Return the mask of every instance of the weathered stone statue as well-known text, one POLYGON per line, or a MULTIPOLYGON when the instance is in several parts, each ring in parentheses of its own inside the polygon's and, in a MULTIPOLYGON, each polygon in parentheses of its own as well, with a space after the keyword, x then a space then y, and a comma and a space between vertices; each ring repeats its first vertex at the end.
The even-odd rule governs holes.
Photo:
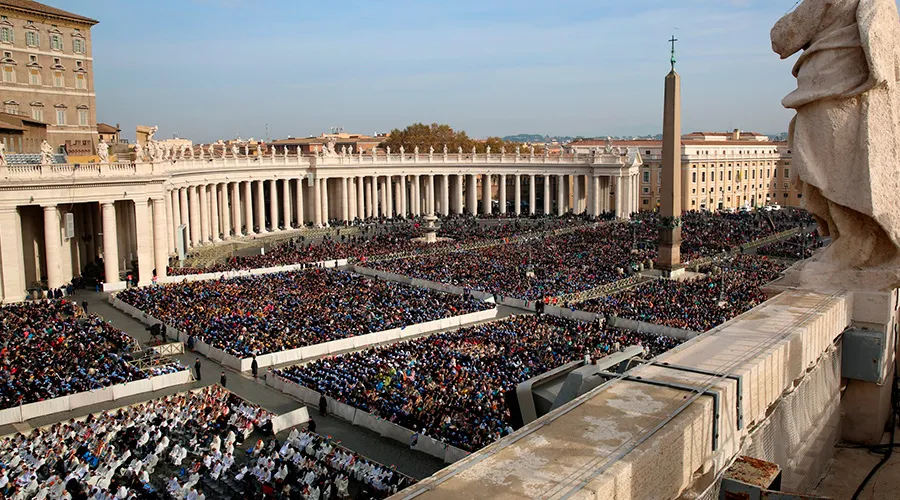
POLYGON ((486 146, 486 155, 490 155, 491 153, 491 148, 488 144, 488 146, 486 146))
POLYGON ((446 155, 448 154, 448 148, 446 144, 444 144, 443 147, 443 154, 446 155))
POLYGON ((53 163, 53 149, 47 140, 43 140, 41 146, 41 161, 40 159, 42 165, 49 165, 53 163))
POLYGON ((102 138, 97 146, 97 150, 100 163, 109 163, 109 154, 108 156, 109 147, 102 138))
POLYGON ((233 157, 237 158, 239 155, 239 148, 236 144, 232 144, 231 151, 233 157))
POLYGON ((900 92, 900 25, 895 0, 804 0, 796 9, 779 20, 771 31, 772 49, 784 59, 802 51, 793 69, 799 86, 781 101, 784 106, 797 111, 789 129, 789 140, 797 182, 807 209, 817 217, 822 232, 831 236, 833 243, 815 259, 838 270, 900 265, 900 92))
POLYGON ((535 148, 533 144, 529 146, 529 153, 532 158, 535 156, 535 148))

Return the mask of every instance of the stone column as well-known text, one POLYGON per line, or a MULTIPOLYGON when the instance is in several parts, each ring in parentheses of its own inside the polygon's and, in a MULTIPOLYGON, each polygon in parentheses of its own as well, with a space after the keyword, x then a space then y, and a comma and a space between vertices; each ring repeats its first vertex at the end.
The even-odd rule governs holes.
POLYGON ((61 229, 58 209, 56 205, 43 206, 44 222, 44 231, 45 257, 47 269, 48 287, 52 289, 58 288, 63 285, 63 280, 61 268, 61 239, 60 235, 61 229))
POLYGON ((210 219, 209 208, 209 197, 207 193, 208 185, 200 185, 198 188, 199 197, 200 219, 201 236, 200 238, 201 244, 207 243, 210 239, 209 230, 209 223, 210 219))
POLYGON ((186 228, 185 235, 185 248, 191 245, 191 230, 189 218, 189 210, 190 212, 188 197, 188 188, 184 188, 179 188, 180 210, 180 221, 183 226, 184 224, 186 228))
POLYGON ((425 204, 424 213, 427 215, 434 215, 435 213, 434 181, 434 177, 431 173, 425 176, 425 204))
MULTIPOLYGON (((106 283, 117 283, 121 280, 119 276, 117 227, 116 220, 116 211, 114 202, 101 202, 102 217, 103 245, 103 256, 106 280, 106 283)), ((180 195, 184 195, 183 189, 180 195)))
POLYGON ((544 184, 543 189, 544 193, 543 206, 543 215, 549 215, 551 206, 550 199, 550 175, 543 175, 543 182, 544 184))
POLYGON ((578 214, 582 213, 582 204, 581 206, 582 191, 580 181, 581 183, 581 175, 572 175, 573 185, 573 213, 577 215, 578 214))
POLYGON ((328 178, 322 178, 322 201, 323 223, 326 227, 329 225, 329 221, 332 215, 330 211, 328 178))
POLYGON ((265 212, 264 189, 264 181, 257 181, 256 214, 256 224, 258 227, 259 234, 263 234, 267 233, 265 212))
POLYGON ((291 204, 291 195, 290 180, 285 178, 282 182, 282 195, 283 215, 284 225, 286 229, 290 230, 292 227, 293 212, 291 204))
POLYGON ((221 233, 220 226, 219 212, 220 208, 218 193, 218 184, 209 184, 210 210, 211 221, 210 230, 210 235, 213 242, 217 242, 221 241, 220 234, 221 233))
POLYGON ((137 243, 138 273, 139 285, 144 285, 152 283, 152 271, 154 264, 152 257, 153 239, 152 229, 150 223, 150 214, 147 200, 143 199, 134 200, 137 243))
POLYGON ((421 206, 420 183, 420 179, 419 175, 412 175, 412 182, 410 190, 410 195, 411 209, 410 211, 412 216, 416 216, 420 215, 421 211, 421 206))
POLYGON ((449 197, 449 174, 445 174, 442 176, 441 195, 441 210, 442 214, 446 216, 450 214, 449 197))
POLYGON ((242 200, 242 204, 244 209, 244 216, 246 227, 246 235, 252 235, 255 233, 253 219, 252 187, 251 185, 252 181, 247 181, 243 183, 244 189, 244 195, 242 200))
MULTIPOLYGON (((153 239, 155 262, 155 266, 158 278, 167 277, 168 256, 165 248, 166 244, 166 239, 162 236, 170 232, 167 228, 167 223, 165 215, 165 204, 163 199, 152 199, 153 219, 153 239)), ((212 185, 211 193, 215 193, 215 185, 212 185)), ((212 211, 214 215, 216 206, 214 202, 212 211)))
POLYGON ((314 182, 313 198, 314 222, 317 227, 321 227, 323 223, 322 212, 322 184, 321 179, 317 177, 314 182))
POLYGON ((565 181, 566 177, 563 175, 558 175, 557 178, 557 215, 562 216, 565 212, 565 181))
POLYGON ((357 177, 356 180, 357 212, 357 216, 360 220, 365 219, 366 215, 365 207, 365 181, 364 177, 357 177))
MULTIPOLYGON (((175 220, 174 215, 173 198, 171 189, 165 192, 165 200, 166 222, 168 230, 166 237, 167 246, 168 248, 167 252, 171 252, 175 247, 175 234, 173 226, 175 220)), ((93 230, 92 217, 89 215, 87 220, 91 226, 89 234, 93 235, 95 233, 93 230)), ((91 249, 88 256, 89 260, 93 261, 95 252, 91 249)), ((93 209, 91 209, 91 214, 93 214, 93 209)))
POLYGON ((296 193, 297 193, 295 205, 296 209, 296 219, 300 228, 305 227, 305 218, 304 209, 305 211, 304 202, 304 179, 302 178, 300 179, 296 179, 296 193))
POLYGON ((387 176, 384 182, 386 203, 384 209, 387 218, 394 218, 394 210, 393 189, 394 191, 393 176, 387 176))
POLYGON ((180 200, 180 189, 176 188, 171 191, 172 218, 171 225, 171 231, 173 239, 170 250, 174 250, 177 245, 177 237, 179 224, 182 224, 182 218, 181 214, 182 210, 180 200))
POLYGON ((593 208, 592 211, 592 215, 596 216, 600 215, 602 210, 601 205, 602 197, 600 181, 600 177, 595 175, 592 178, 593 193, 592 204, 593 208))
POLYGON ((615 214, 617 218, 624 217, 624 202, 623 198, 624 190, 624 184, 623 177, 620 175, 615 177, 616 181, 615 194, 615 214))
POLYGON ((378 183, 376 187, 378 191, 378 198, 379 208, 376 214, 383 217, 387 217, 387 179, 382 176, 378 176, 378 183))
POLYGON ((529 214, 533 216, 536 212, 536 178, 534 174, 529 174, 529 214))
POLYGON ((232 197, 232 212, 231 216, 232 220, 232 226, 234 231, 235 237, 240 237, 242 234, 241 227, 242 229, 242 222, 241 199, 240 195, 239 182, 234 182, 232 185, 231 199, 232 197))
POLYGON ((491 174, 482 174, 482 212, 485 214, 492 214, 492 185, 491 174))
POLYGON ((478 214, 477 197, 477 176, 473 174, 469 175, 467 188, 468 192, 468 207, 469 213, 474 216, 478 214))
POLYGON ((377 191, 376 186, 376 177, 372 176, 368 176, 366 182, 367 198, 368 196, 367 205, 367 217, 371 218, 374 217, 377 212, 377 204, 376 200, 375 195, 377 191))
POLYGON ((199 189, 195 186, 191 186, 190 188, 190 238, 192 246, 196 247, 200 241, 201 234, 200 219, 199 189))
POLYGON ((458 174, 455 176, 456 180, 456 186, 454 195, 456 200, 455 209, 456 213, 461 215, 464 211, 464 198, 463 194, 464 190, 464 184, 463 186, 464 177, 462 174, 458 174))
POLYGON ((350 195, 348 185, 348 177, 341 177, 342 199, 342 216, 345 221, 350 221, 350 195))
POLYGON ((279 213, 277 185, 277 181, 273 179, 268 181, 269 185, 270 199, 270 217, 271 231, 275 232, 279 230, 279 224, 280 220, 279 213))
MULTIPOLYGON (((21 300, 24 296, 26 287, 22 241, 22 232, 20 216, 16 208, 0 209, 0 228, 3 228, 4 237, 0 239, 0 261, 2 261, 2 292, 4 302, 15 302, 21 300)), ((113 259, 114 264, 117 259, 113 259)), ((112 245, 115 246, 115 240, 112 245)))
POLYGON ((507 214, 507 203, 506 180, 506 174, 499 174, 499 190, 498 197, 499 195, 500 214, 507 214))
POLYGON ((514 184, 515 188, 514 195, 514 212, 517 217, 521 214, 521 178, 520 174, 514 174, 514 184))
POLYGON ((232 225, 231 218, 232 211, 231 206, 229 203, 229 195, 230 197, 229 189, 230 183, 225 182, 219 185, 221 192, 220 192, 222 216, 221 227, 225 240, 231 239, 232 225))
POLYGON ((400 213, 405 217, 409 217, 409 205, 407 187, 407 177, 404 173, 404 175, 400 176, 400 213))

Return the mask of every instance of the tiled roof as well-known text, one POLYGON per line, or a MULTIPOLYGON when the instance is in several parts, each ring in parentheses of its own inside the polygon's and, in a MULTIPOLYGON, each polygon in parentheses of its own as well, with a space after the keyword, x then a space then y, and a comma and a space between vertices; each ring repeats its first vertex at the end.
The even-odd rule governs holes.
POLYGON ((34 12, 55 17, 84 22, 92 25, 100 23, 99 21, 72 13, 56 8, 37 2, 30 0, 0 0, 0 6, 7 7, 12 9, 30 12, 34 12))
POLYGON ((117 127, 108 124, 102 123, 97 123, 97 129, 98 133, 109 134, 114 134, 120 131, 117 127))

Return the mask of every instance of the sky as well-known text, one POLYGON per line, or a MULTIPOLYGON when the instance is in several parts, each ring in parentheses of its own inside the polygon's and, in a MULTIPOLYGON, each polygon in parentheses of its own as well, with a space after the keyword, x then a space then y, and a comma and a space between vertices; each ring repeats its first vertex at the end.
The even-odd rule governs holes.
POLYGON ((779 101, 796 86, 790 70, 794 59, 781 61, 770 49, 770 27, 793 6, 795 0, 515 0, 346 0, 340 2, 277 0, 46 0, 50 5, 100 20, 91 31, 99 122, 120 123, 125 137, 133 139, 135 124, 159 125, 159 137, 181 136, 201 142, 237 136, 260 139, 316 135, 337 125, 352 133, 374 134, 416 122, 449 124, 476 137, 529 133, 577 136, 636 135, 661 133, 664 76, 669 72, 670 36, 677 37, 677 69, 682 78, 683 131, 740 129, 765 133, 785 132, 792 113, 782 108, 779 101))

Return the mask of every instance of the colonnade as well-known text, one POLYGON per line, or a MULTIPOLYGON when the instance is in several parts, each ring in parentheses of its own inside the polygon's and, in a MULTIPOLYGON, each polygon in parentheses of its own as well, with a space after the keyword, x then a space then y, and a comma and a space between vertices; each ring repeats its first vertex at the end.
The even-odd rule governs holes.
POLYGON ((169 257, 179 250, 308 225, 323 226, 338 220, 460 214, 511 214, 519 215, 581 213, 595 215, 611 211, 623 217, 638 209, 639 189, 636 167, 598 174, 587 173, 471 172, 434 172, 340 175, 336 172, 300 170, 296 177, 265 178, 212 181, 198 183, 174 177, 162 183, 142 185, 141 189, 101 190, 79 202, 48 201, 0 207, 0 282, 4 301, 21 300, 27 289, 38 285, 56 289, 81 273, 90 263, 102 261, 106 284, 119 287, 125 271, 136 273, 140 284, 150 284, 155 276, 164 278, 169 257))

